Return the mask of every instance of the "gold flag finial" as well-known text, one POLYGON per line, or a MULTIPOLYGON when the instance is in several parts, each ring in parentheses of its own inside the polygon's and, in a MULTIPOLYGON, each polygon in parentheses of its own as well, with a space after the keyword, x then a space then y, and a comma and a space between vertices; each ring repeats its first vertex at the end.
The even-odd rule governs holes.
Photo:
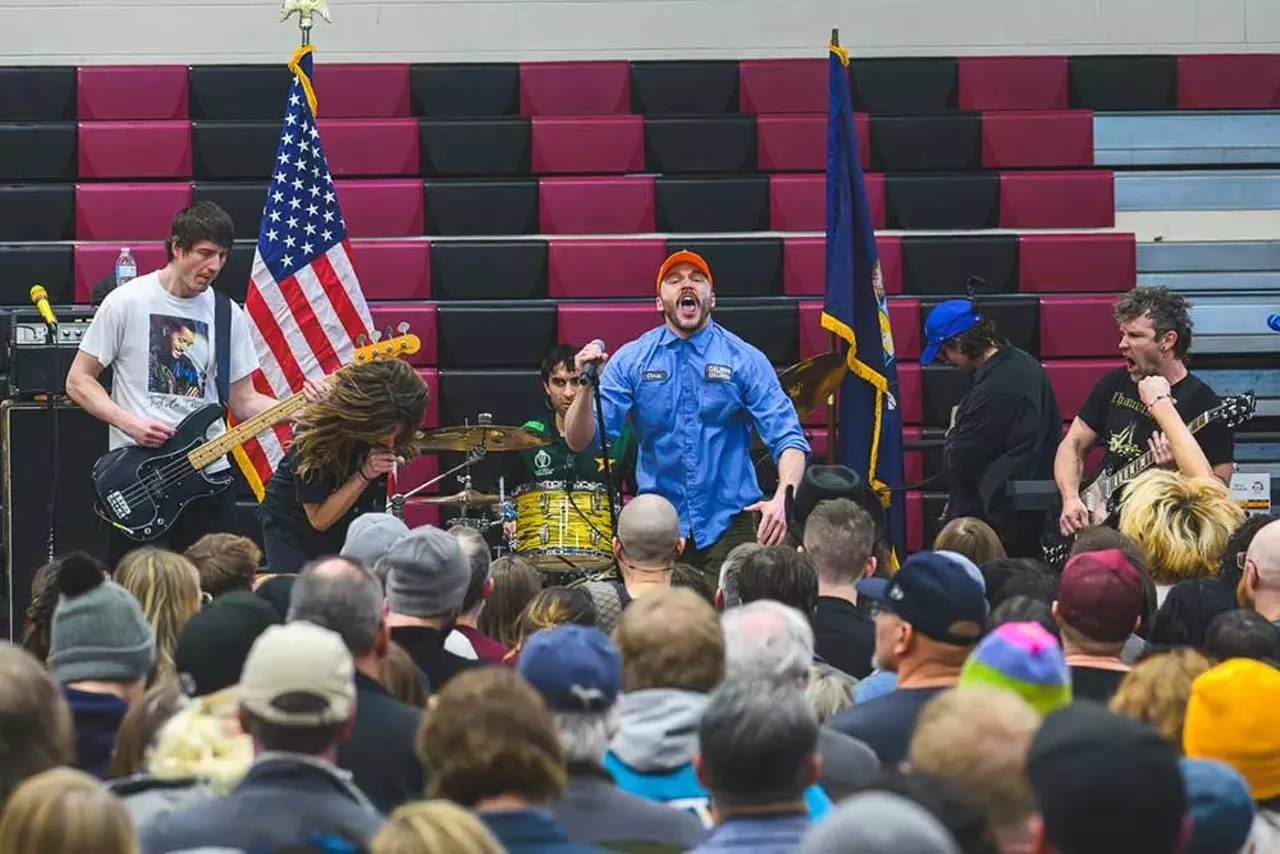
POLYGON ((313 16, 318 15, 328 23, 332 23, 327 4, 327 0, 283 0, 280 21, 284 21, 294 14, 298 14, 298 24, 302 34, 302 43, 304 47, 310 44, 310 34, 313 24, 313 16))

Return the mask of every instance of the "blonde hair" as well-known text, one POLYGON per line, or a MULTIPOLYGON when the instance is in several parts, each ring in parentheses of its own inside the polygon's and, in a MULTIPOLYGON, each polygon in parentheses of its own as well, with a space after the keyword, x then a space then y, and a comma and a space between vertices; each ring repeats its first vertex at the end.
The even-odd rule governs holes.
POLYGON ((1007 554, 995 530, 983 520, 973 517, 959 517, 951 520, 939 531, 933 543, 932 550, 944 550, 962 554, 979 566, 990 560, 1007 558, 1007 554))
POLYGON ((852 693, 855 683, 854 678, 828 664, 813 664, 810 669, 809 681, 805 693, 816 713, 820 724, 853 705, 852 693))
POLYGON ((461 807, 449 801, 434 800, 404 804, 394 811, 371 841, 371 854, 504 854, 505 850, 479 819, 461 807))
POLYGON ((1109 704, 1111 711, 1148 723, 1181 749, 1184 722, 1194 680, 1213 666, 1201 653, 1189 648, 1180 648, 1147 658, 1136 665, 1123 679, 1109 704))
POLYGON ((198 778, 218 793, 230 792, 242 780, 254 758, 252 738, 241 730, 238 714, 239 706, 235 686, 209 695, 191 700, 161 727, 146 757, 146 766, 149 773, 160 779, 198 778))
POLYGON ((1182 580, 1216 575, 1221 555, 1232 533, 1245 518, 1245 512, 1231 497, 1228 488, 1215 478, 1188 478, 1175 472, 1154 469, 1141 475, 1129 486, 1120 514, 1119 531, 1140 544, 1148 552, 1151 580, 1158 584, 1172 584, 1182 580))
POLYGON ((164 681, 177 683, 177 674, 173 656, 179 634, 186 623, 199 610, 201 603, 200 577, 195 565, 182 555, 152 547, 146 547, 130 552, 119 562, 115 580, 138 600, 155 637, 156 655, 156 682, 164 681))
POLYGON ((18 788, 8 802, 0 819, 0 851, 27 854, 137 854, 139 849, 135 830, 126 807, 96 779, 78 770, 67 768, 54 768, 31 777, 18 788))

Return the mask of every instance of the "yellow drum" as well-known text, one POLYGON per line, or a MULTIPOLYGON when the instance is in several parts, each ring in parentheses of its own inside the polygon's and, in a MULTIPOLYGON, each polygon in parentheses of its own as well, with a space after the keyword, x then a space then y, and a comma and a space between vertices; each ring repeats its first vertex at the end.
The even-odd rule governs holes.
POLYGON ((515 552, 529 560, 542 571, 592 571, 602 569, 612 563, 612 525, 607 494, 603 485, 589 482, 541 481, 522 486, 513 492, 516 511, 515 552))

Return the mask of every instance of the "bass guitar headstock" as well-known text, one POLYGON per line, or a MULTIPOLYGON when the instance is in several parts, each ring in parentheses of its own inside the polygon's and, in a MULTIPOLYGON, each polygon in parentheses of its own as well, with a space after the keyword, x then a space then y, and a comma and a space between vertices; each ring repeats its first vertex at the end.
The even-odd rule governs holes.
POLYGON ((364 363, 390 360, 417 353, 422 345, 418 336, 408 332, 409 328, 408 324, 402 322, 395 331, 400 334, 394 334, 390 326, 384 334, 374 329, 368 338, 362 335, 356 338, 357 348, 352 357, 352 363, 364 363))

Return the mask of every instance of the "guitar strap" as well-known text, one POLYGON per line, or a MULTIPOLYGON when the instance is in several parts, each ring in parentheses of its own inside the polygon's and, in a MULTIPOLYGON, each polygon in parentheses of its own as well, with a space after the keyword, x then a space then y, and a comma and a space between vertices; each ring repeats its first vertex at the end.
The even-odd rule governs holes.
POLYGON ((216 386, 219 399, 224 406, 229 406, 230 388, 230 354, 231 300, 225 293, 215 289, 215 314, 214 345, 216 357, 216 386))

